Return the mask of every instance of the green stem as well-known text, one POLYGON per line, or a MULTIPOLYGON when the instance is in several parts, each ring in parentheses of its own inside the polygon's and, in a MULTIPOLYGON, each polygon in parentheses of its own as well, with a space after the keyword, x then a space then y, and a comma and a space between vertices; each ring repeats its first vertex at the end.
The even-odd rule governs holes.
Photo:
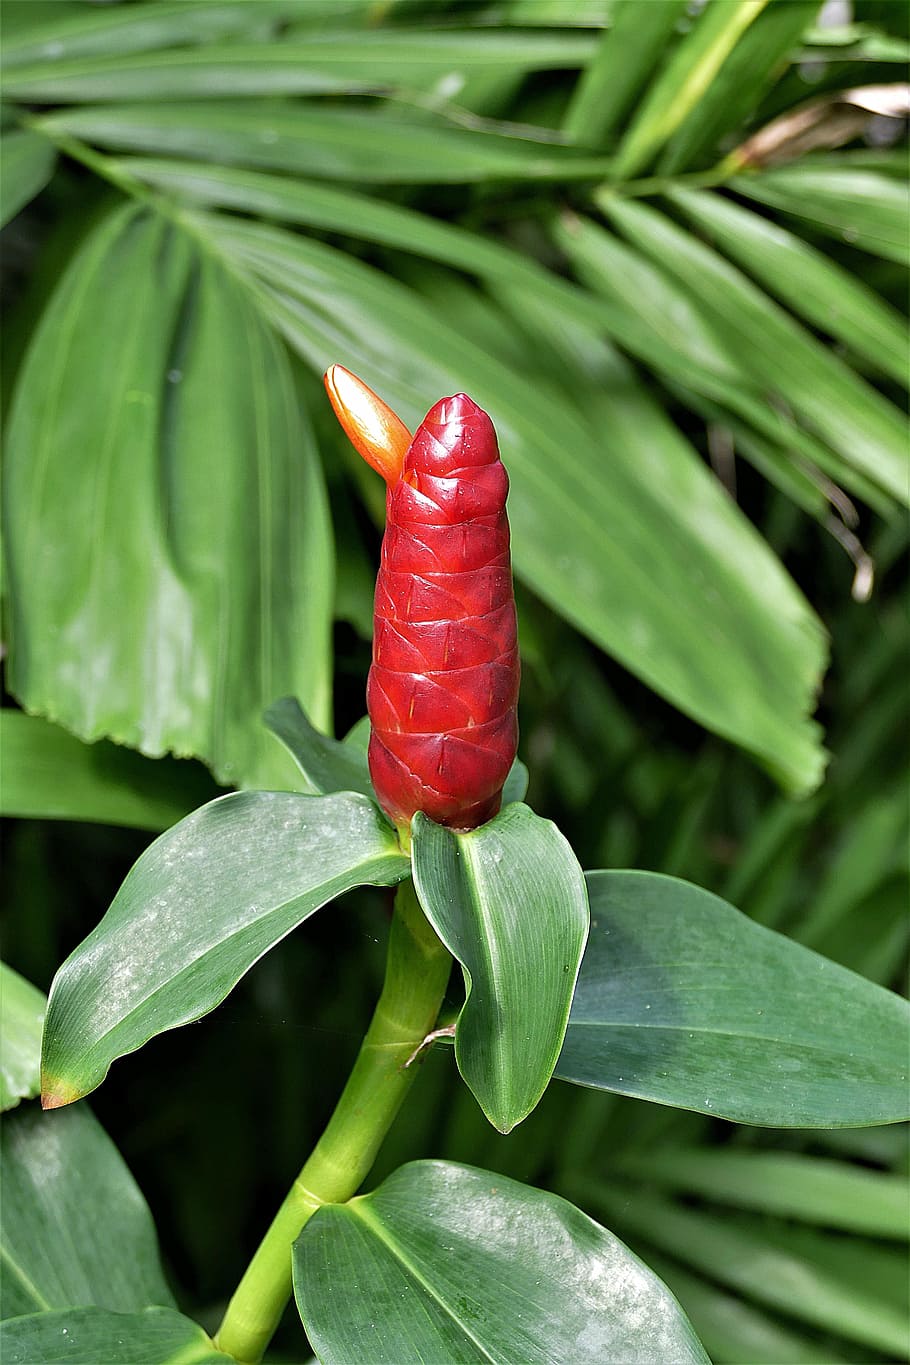
POLYGON ((682 173, 669 176, 656 176, 600 185, 594 198, 601 194, 605 198, 651 197, 661 195, 677 187, 700 189, 715 188, 724 184, 743 169, 742 164, 732 154, 712 168, 702 171, 682 173))
POLYGON ((383 989, 352 1071, 328 1125, 286 1197, 231 1300, 215 1339, 216 1346, 246 1365, 258 1363, 277 1326, 292 1289, 292 1246, 304 1225, 322 1204, 349 1200, 362 1184, 413 1080, 416 1068, 405 1066, 436 1022, 450 971, 451 957, 425 919, 409 879, 399 886, 396 896, 383 989))

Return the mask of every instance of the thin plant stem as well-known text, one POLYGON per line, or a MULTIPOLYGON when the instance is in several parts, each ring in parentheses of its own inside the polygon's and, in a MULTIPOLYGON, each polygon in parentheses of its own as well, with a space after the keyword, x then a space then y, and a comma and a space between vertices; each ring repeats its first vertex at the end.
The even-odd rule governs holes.
POLYGON ((366 1176, 416 1074, 417 1066, 408 1064, 436 1022, 451 968, 451 957, 426 920, 409 879, 400 885, 396 894, 383 989, 351 1074, 326 1128, 287 1195, 232 1298, 214 1340, 217 1347, 245 1365, 257 1365, 280 1320, 292 1289, 292 1246, 307 1221, 323 1204, 344 1202, 354 1196, 366 1176))

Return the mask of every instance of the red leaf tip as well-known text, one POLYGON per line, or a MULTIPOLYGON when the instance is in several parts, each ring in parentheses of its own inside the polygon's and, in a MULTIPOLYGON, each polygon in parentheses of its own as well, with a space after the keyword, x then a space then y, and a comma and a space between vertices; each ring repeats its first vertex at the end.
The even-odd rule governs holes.
POLYGON ((43 1079, 40 1100, 42 1110, 50 1110, 64 1107, 82 1097, 76 1088, 57 1081, 43 1079))

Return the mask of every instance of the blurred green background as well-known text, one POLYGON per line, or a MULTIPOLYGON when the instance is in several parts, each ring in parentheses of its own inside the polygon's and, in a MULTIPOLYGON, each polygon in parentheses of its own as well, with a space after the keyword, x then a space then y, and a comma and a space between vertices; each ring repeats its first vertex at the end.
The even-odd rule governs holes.
MULTIPOLYGON (((4 535, 5 709, 2 716, 5 959, 41 987, 95 923, 152 835, 227 785, 293 786, 293 774, 259 715, 276 696, 296 693, 316 722, 342 735, 362 714, 383 503, 380 483, 348 450, 323 397, 318 375, 333 360, 353 368, 413 425, 439 395, 465 388, 493 414, 508 469, 524 673, 520 716, 532 807, 560 823, 585 867, 640 867, 678 875, 719 893, 756 919, 894 989, 905 984, 907 955, 906 422, 906 6, 889 0, 717 0, 687 6, 675 0, 136 0, 6 0, 3 10, 4 535)), ((717 1362, 894 1361, 906 1356, 907 1138, 903 1128, 800 1134, 751 1129, 554 1083, 538 1112, 506 1139, 486 1125, 446 1051, 432 1055, 373 1175, 421 1154, 468 1161, 564 1192, 639 1250, 677 1293, 717 1362)), ((214 1015, 117 1064, 92 1103, 149 1197, 183 1307, 212 1327, 267 1221, 331 1109, 379 991, 389 910, 383 893, 362 891, 328 908, 261 962, 214 1015)), ((290 1320, 272 1355, 300 1360, 299 1331, 290 1320)))

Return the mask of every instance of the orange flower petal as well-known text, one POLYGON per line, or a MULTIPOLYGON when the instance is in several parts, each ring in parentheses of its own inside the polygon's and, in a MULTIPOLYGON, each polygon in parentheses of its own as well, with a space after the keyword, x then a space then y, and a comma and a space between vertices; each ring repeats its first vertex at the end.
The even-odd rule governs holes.
POLYGON ((357 451, 391 486, 400 478, 404 458, 413 437, 398 416, 362 381, 342 366, 336 364, 329 367, 324 376, 324 383, 334 411, 342 427, 357 451))

